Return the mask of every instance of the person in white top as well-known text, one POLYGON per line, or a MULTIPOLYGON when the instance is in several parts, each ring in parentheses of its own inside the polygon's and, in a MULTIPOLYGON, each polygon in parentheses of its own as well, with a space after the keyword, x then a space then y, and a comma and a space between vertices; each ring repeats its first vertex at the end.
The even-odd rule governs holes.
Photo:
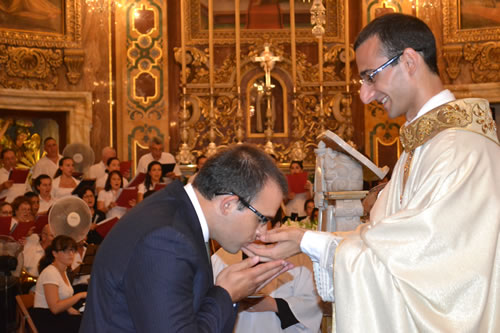
POLYGON ((156 184, 160 184, 161 180, 162 170, 161 163, 157 161, 153 161, 149 163, 145 179, 143 183, 138 186, 138 197, 137 201, 140 202, 144 199, 144 194, 149 191, 154 191, 156 184))
MULTIPOLYGON (((34 220, 32 213, 31 205, 29 199, 23 196, 19 196, 12 202, 12 206, 14 213, 14 215, 11 220, 10 229, 12 233, 18 225, 18 224, 22 224, 30 222, 34 220)), ((33 234, 35 228, 33 225, 28 231, 25 236, 20 239, 19 238, 19 242, 24 245, 29 237, 33 234)))
MULTIPOLYGON (((106 167, 106 172, 100 177, 96 180, 96 193, 98 194, 104 189, 108 175, 111 171, 120 171, 120 161, 117 157, 112 157, 108 159, 106 167)), ((128 184, 127 178, 123 177, 123 187, 126 187, 128 184)))
POLYGON ((24 193, 31 190, 28 180, 28 178, 24 184, 15 183, 9 179, 9 175, 11 171, 15 168, 17 163, 17 159, 15 153, 12 149, 5 149, 1 152, 0 156, 3 162, 3 166, 0 170, 0 199, 5 198, 5 202, 12 202, 16 197, 24 195, 24 193))
MULTIPOLYGON (((157 161, 163 164, 167 164, 176 163, 175 157, 171 154, 163 151, 164 147, 161 138, 155 137, 151 140, 150 149, 151 152, 142 156, 139 161, 137 167, 136 173, 146 173, 149 163, 153 161, 157 161)), ((181 171, 178 164, 176 164, 173 171, 166 174, 165 177, 165 183, 169 183, 176 179, 179 179, 182 175, 181 171)))
POLYGON ((39 201, 40 205, 39 210, 39 214, 46 214, 55 201, 51 194, 52 190, 52 178, 44 174, 42 174, 35 179, 34 184, 36 190, 39 194, 39 201))
POLYGON ((104 175, 105 175, 106 168, 106 164, 109 158, 115 157, 117 156, 116 151, 114 148, 110 147, 105 147, 102 149, 101 156, 101 161, 91 166, 89 169, 87 178, 94 179, 98 179, 104 175))
POLYGON ((52 189, 51 196, 56 200, 63 197, 70 195, 74 189, 79 183, 79 180, 73 177, 74 165, 74 160, 70 157, 63 157, 59 162, 59 168, 56 173, 53 180, 52 185, 52 189))
MULTIPOLYGON (((115 203, 122 191, 123 178, 120 173, 121 172, 115 170, 110 173, 106 182, 105 189, 98 194, 97 208, 106 214, 106 218, 118 217, 119 218, 123 216, 127 212, 127 208, 119 206, 115 203)), ((133 207, 136 203, 136 199, 134 199, 129 201, 129 205, 133 207)))
POLYGON ((45 153, 36 163, 33 167, 32 172, 32 178, 34 179, 43 174, 49 175, 52 178, 58 170, 59 160, 63 157, 59 153, 59 148, 56 140, 51 137, 47 137, 44 141, 44 149, 45 153))
POLYGON ((40 259, 44 256, 45 250, 51 243, 54 238, 54 235, 51 230, 47 223, 43 228, 40 236, 34 234, 27 238, 27 242, 24 246, 23 251, 24 260, 23 267, 30 276, 37 277, 39 276, 38 266, 40 259))
POLYGON ((75 294, 66 273, 67 268, 71 266, 77 247, 76 242, 70 237, 63 235, 59 235, 53 239, 51 245, 46 248, 45 255, 40 261, 39 268, 40 274, 37 280, 35 291, 34 308, 33 307, 32 317, 38 332, 42 333, 47 332, 65 332, 67 333, 78 332, 80 324, 81 318, 80 312, 72 307, 79 301, 86 298, 87 293, 83 292, 75 294))
MULTIPOLYGON (((305 254, 299 254, 288 259, 294 267, 282 275, 275 278, 255 295, 240 302, 238 316, 234 329, 234 333, 289 332, 318 333, 322 319, 321 301, 315 289, 313 278, 313 272, 311 260, 305 254)), ((221 247, 211 258, 214 276, 214 280, 225 267, 242 261, 247 257, 240 251, 232 255, 221 247)), ((280 220, 284 214, 279 212, 270 224, 279 229, 280 220)))
POLYGON ((435 38, 428 26, 418 18, 401 14, 386 14, 372 21, 363 29, 354 45, 357 65, 362 79, 360 97, 364 103, 381 102, 391 118, 405 115, 407 122, 400 130, 400 138, 404 149, 393 171, 391 179, 378 197, 370 212, 370 220, 353 231, 330 234, 291 228, 272 231, 260 238, 264 242, 279 242, 271 247, 250 245, 248 250, 258 255, 274 258, 292 255, 302 250, 312 258, 318 292, 324 300, 335 301, 336 329, 340 332, 500 332, 500 204, 500 149, 494 121, 487 100, 473 98, 457 100, 442 84, 437 69, 435 38))

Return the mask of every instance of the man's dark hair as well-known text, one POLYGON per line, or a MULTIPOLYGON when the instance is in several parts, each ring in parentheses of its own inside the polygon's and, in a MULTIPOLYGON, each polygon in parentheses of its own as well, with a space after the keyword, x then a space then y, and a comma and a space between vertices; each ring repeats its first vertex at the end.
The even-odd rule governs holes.
MULTIPOLYGON (((111 162, 115 160, 118 160, 116 161, 120 162, 119 158, 115 157, 113 157, 109 158, 106 162, 106 165, 109 166, 110 166, 111 162)), ((107 170, 106 171, 107 173, 107 170)))
POLYGON ((161 138, 157 136, 155 136, 151 139, 150 146, 154 144, 157 145, 162 145, 163 147, 163 142, 161 138))
POLYGON ((429 27, 421 20, 413 16, 397 13, 387 14, 377 18, 364 27, 358 36, 354 44, 354 49, 357 50, 359 46, 375 35, 381 41, 381 50, 385 56, 389 59, 401 53, 407 48, 411 48, 421 53, 425 62, 431 71, 439 75, 437 64, 436 45, 435 39, 433 34, 429 27))
MULTIPOLYGON (((284 195, 288 192, 286 179, 278 168, 268 154, 255 146, 247 144, 237 145, 219 152, 208 159, 195 178, 193 185, 206 199, 210 200, 214 197, 216 193, 232 192, 240 196, 249 203, 259 194, 266 182, 270 180, 275 182, 280 188, 284 195)), ((244 207, 240 202, 240 210, 244 207)))
POLYGON ((43 142, 45 146, 45 144, 50 140, 53 140, 57 142, 55 139, 55 138, 48 136, 50 137, 45 138, 43 142))
POLYGON ((24 195, 25 198, 30 199, 33 197, 38 197, 38 194, 32 191, 28 191, 30 192, 26 192, 24 195))
POLYGON ((43 179, 51 179, 51 177, 45 174, 42 174, 35 178, 34 183, 34 187, 37 192, 39 192, 39 188, 43 179))
POLYGON ((0 154, 0 156, 2 160, 4 159, 4 155, 8 152, 13 152, 15 154, 14 150, 9 148, 2 150, 0 154))
POLYGON ((299 160, 292 160, 290 163, 290 168, 293 164, 297 164, 302 170, 303 168, 303 161, 299 160))

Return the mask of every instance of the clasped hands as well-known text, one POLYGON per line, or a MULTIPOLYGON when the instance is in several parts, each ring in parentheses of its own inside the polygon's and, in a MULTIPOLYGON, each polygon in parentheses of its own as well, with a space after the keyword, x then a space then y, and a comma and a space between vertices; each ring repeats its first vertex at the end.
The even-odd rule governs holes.
POLYGON ((274 243, 272 244, 257 244, 253 243, 241 249, 250 257, 241 262, 227 267, 217 276, 216 285, 223 287, 229 294, 233 302, 237 302, 261 289, 278 275, 292 268, 293 265, 281 259, 300 253, 300 243, 305 232, 305 230, 299 228, 283 227, 268 231, 263 235, 259 236, 259 240, 265 243, 274 243), (259 265, 256 265, 260 262, 266 262, 259 265))

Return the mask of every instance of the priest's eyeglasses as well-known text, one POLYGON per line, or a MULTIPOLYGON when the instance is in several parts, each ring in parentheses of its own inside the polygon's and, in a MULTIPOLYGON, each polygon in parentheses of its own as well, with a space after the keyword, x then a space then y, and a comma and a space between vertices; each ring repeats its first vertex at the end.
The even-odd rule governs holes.
POLYGON ((395 62, 399 59, 403 53, 399 53, 399 54, 393 57, 383 64, 374 70, 368 73, 365 72, 360 74, 361 80, 361 84, 366 84, 370 85, 374 84, 375 80, 375 76, 390 65, 395 62))
POLYGON ((268 217, 267 217, 261 213, 255 208, 247 202, 247 201, 237 194, 233 192, 220 192, 214 194, 218 196, 221 195, 232 195, 237 196, 239 201, 247 208, 255 214, 258 218, 260 223, 262 224, 266 224, 272 219, 268 217))

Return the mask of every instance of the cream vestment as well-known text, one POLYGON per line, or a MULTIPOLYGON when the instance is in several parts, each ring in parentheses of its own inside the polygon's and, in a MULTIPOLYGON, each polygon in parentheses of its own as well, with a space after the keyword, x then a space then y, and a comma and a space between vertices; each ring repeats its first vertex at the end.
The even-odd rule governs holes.
POLYGON ((325 249, 330 252, 314 265, 315 277, 320 295, 335 302, 337 332, 500 332, 500 153, 495 124, 491 117, 487 101, 480 99, 463 99, 444 104, 401 128, 401 140, 405 150, 395 167, 391 181, 381 193, 371 212, 370 223, 360 226, 354 231, 334 234, 325 249))

